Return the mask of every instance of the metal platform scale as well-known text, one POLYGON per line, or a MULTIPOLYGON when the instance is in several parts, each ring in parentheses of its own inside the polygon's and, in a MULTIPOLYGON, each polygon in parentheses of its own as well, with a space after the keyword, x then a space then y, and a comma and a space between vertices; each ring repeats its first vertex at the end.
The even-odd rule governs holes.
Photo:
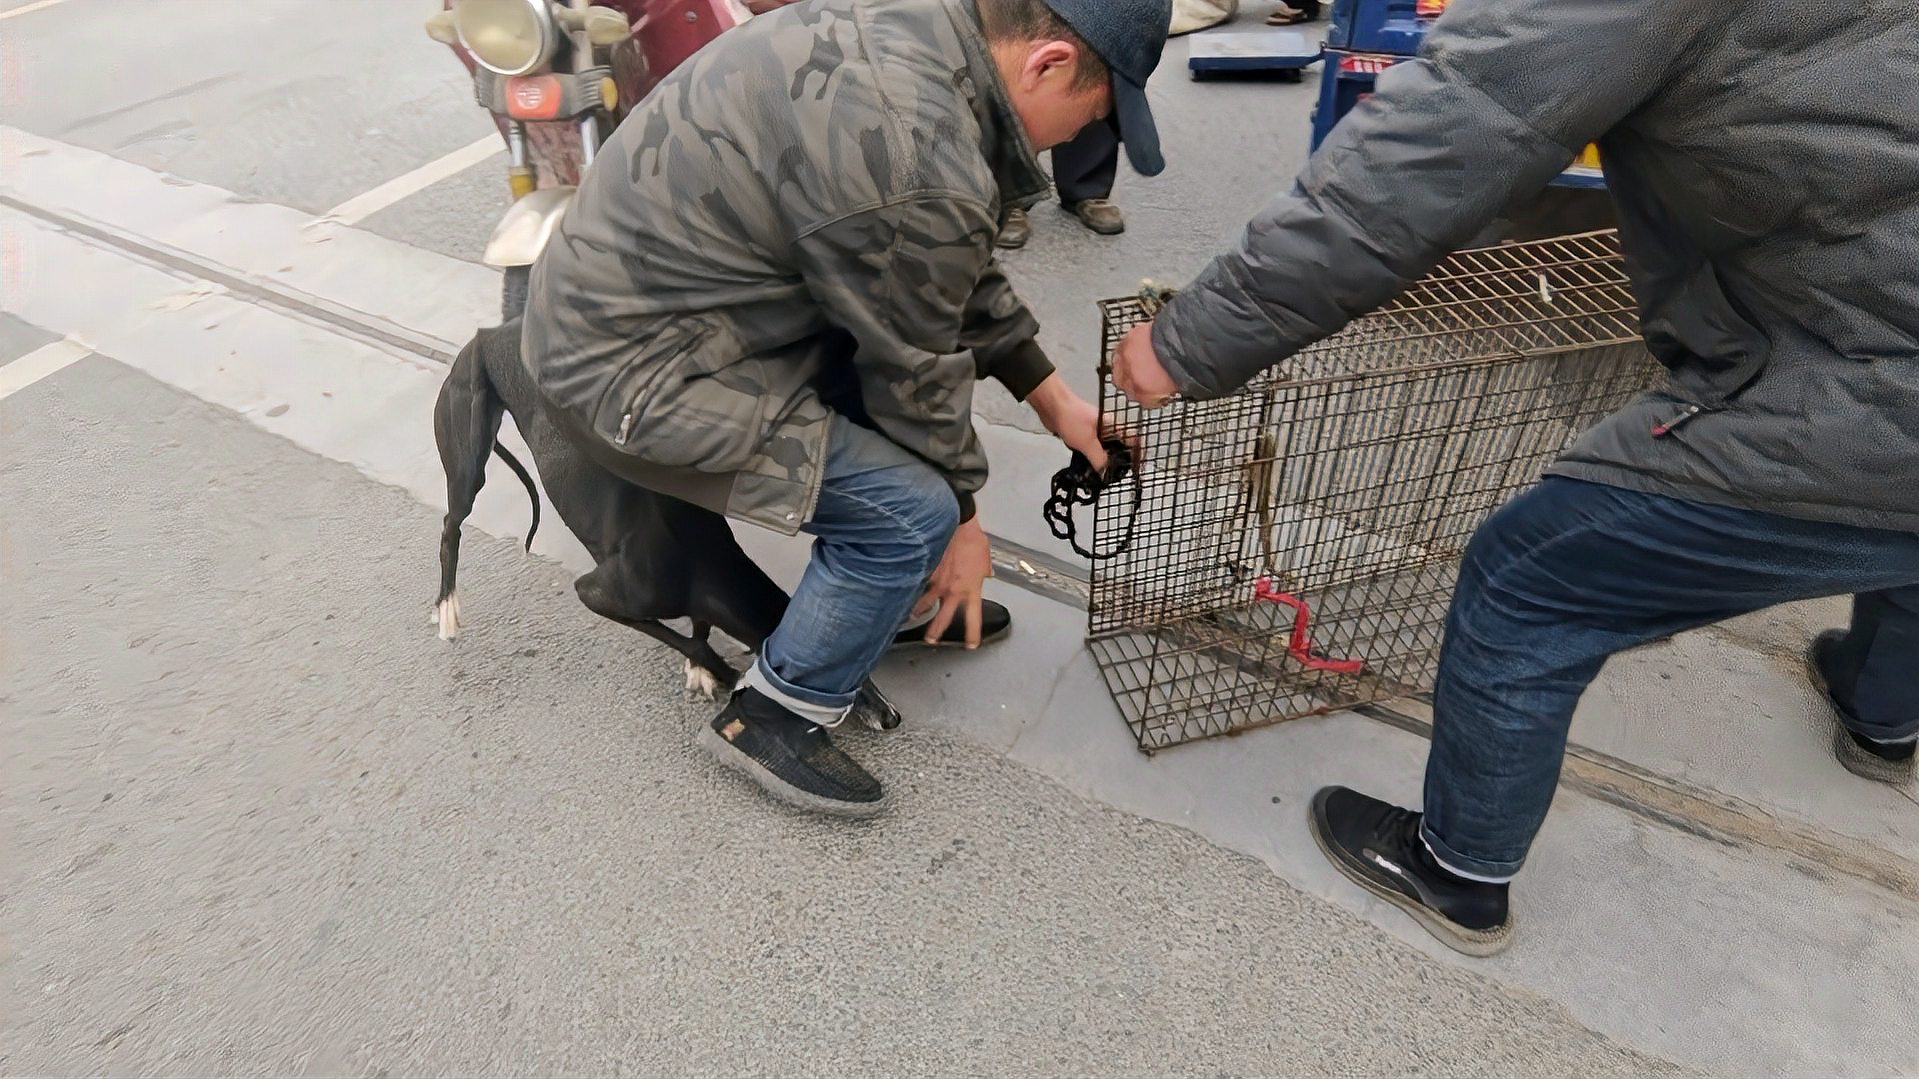
POLYGON ((1195 34, 1191 39, 1188 67, 1194 80, 1223 77, 1271 75, 1284 82, 1303 82, 1304 69, 1322 59, 1321 33, 1318 27, 1307 30, 1294 27, 1260 27, 1251 29, 1211 30, 1195 34))

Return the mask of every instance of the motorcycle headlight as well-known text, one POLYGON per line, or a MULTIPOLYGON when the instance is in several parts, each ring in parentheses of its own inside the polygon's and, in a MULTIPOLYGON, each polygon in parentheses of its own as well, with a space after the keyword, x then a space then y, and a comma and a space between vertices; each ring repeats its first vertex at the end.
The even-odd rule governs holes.
POLYGON ((455 0, 453 10, 458 39, 480 65, 502 76, 517 76, 536 70, 550 60, 557 44, 557 32, 544 0, 455 0))

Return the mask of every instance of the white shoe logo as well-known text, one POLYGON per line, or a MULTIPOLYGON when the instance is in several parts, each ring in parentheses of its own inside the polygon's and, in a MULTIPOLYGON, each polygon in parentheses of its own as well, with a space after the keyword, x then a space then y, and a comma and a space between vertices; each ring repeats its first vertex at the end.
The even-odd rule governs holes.
POLYGON ((1405 869, 1370 849, 1363 850, 1363 855, 1382 869, 1396 876, 1403 877, 1407 875, 1405 869))

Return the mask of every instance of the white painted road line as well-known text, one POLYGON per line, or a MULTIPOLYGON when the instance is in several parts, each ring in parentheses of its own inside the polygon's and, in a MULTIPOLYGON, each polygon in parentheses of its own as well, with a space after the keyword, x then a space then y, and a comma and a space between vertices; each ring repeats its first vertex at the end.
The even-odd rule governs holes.
POLYGON ((0 366, 0 401, 94 353, 91 348, 72 337, 53 342, 0 366))
POLYGON ((323 214, 321 220, 353 225, 425 188, 503 152, 506 146, 497 134, 491 134, 482 139, 384 183, 342 203, 323 214))
POLYGON ((27 4, 20 7, 0 12, 0 21, 29 14, 49 8, 65 2, 65 0, 37 0, 37 2, 27 4))
MULTIPOLYGON (((280 288, 445 342, 466 343, 477 327, 498 322, 500 271, 415 247, 349 225, 316 226, 312 215, 289 207, 242 199, 223 189, 178 178, 101 153, 0 125, 0 204, 33 215, 53 214, 65 227, 76 222, 206 266, 225 268, 228 276, 280 288)), ((0 296, 0 304, 19 315, 23 306, 56 308, 37 324, 105 345, 87 330, 106 316, 95 292, 72 289, 40 272, 0 296)))

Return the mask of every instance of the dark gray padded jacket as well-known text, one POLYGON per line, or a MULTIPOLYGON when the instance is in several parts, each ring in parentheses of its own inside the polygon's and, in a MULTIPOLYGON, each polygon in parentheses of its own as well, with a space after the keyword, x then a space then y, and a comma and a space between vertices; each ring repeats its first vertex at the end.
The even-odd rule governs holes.
POLYGON ((1153 342, 1183 393, 1199 399, 1223 394, 1393 296, 1519 198, 1536 193, 1591 141, 1601 148, 1650 350, 1673 372, 1673 387, 1641 397, 1590 431, 1550 471, 1611 485, 1846 524, 1919 532, 1919 12, 1910 0, 1839 0, 1794 6, 1712 0, 1456 0, 1428 37, 1420 59, 1390 68, 1371 97, 1343 119, 1294 185, 1251 221, 1237 250, 1219 258, 1157 320, 1153 342), (1664 438, 1653 429, 1699 408, 1664 438))

